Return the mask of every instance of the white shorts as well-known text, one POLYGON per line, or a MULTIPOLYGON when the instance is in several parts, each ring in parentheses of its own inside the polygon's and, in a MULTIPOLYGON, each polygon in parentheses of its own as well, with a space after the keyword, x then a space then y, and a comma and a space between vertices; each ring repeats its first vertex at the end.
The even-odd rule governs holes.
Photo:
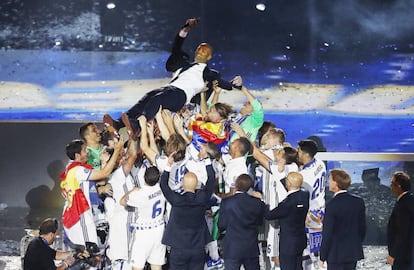
POLYGON ((279 256, 279 237, 280 229, 279 227, 275 228, 270 222, 268 231, 267 242, 266 255, 271 258, 271 257, 275 257, 279 256))
POLYGON ((113 261, 118 260, 128 260, 129 256, 129 249, 128 234, 129 226, 127 220, 128 214, 125 210, 125 213, 115 213, 109 221, 109 233, 108 242, 109 248, 107 252, 108 257, 113 261))
POLYGON ((140 268, 144 268, 146 262, 155 265, 165 265, 166 246, 161 243, 162 238, 164 231, 164 226, 160 226, 155 228, 142 230, 136 229, 134 231, 134 236, 131 255, 131 264, 135 267, 140 268))
POLYGON ((98 244, 97 232, 96 227, 92 214, 90 210, 89 210, 81 214, 80 220, 74 225, 70 228, 64 228, 65 233, 69 240, 74 244, 81 245, 85 245, 85 242, 93 242, 98 244))

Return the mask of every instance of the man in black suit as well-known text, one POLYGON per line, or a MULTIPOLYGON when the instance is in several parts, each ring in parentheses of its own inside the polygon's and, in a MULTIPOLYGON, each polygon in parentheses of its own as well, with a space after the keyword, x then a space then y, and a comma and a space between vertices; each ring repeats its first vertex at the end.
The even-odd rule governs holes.
MULTIPOLYGON (((114 128, 118 130, 125 125, 130 133, 135 132, 140 128, 136 118, 144 114, 148 120, 152 120, 158 111, 160 106, 173 112, 177 112, 186 104, 190 102, 200 104, 200 94, 207 82, 211 86, 213 81, 217 81, 219 87, 228 90, 233 90, 233 83, 222 79, 218 71, 209 68, 207 64, 212 57, 213 51, 212 46, 207 43, 201 43, 197 48, 195 52, 194 61, 190 62, 189 55, 182 50, 182 46, 187 35, 191 28, 200 21, 194 17, 186 21, 186 23, 175 37, 171 54, 166 63, 166 70, 174 73, 173 78, 166 86, 150 91, 143 97, 117 120, 112 119, 109 114, 105 114, 103 120, 106 126, 111 130, 114 128)), ((212 86, 206 93, 206 100, 212 92, 212 86)), ((234 87, 241 89, 241 86, 236 79, 234 87)))
POLYGON ((277 207, 270 211, 266 211, 265 218, 269 220, 278 219, 280 226, 280 266, 281 270, 302 270, 302 254, 307 244, 307 239, 305 225, 305 221, 309 206, 309 192, 300 189, 303 182, 303 178, 301 174, 296 172, 291 172, 287 175, 285 184, 288 191, 287 196, 277 207))
POLYGON ((161 189, 165 197, 172 207, 168 223, 164 232, 162 243, 171 247, 169 260, 170 270, 200 270, 204 269, 205 255, 205 245, 211 241, 211 236, 209 232, 205 218, 205 212, 209 205, 211 196, 213 192, 215 183, 215 174, 211 164, 211 160, 207 158, 204 160, 206 167, 208 178, 205 186, 201 189, 196 190, 198 183, 197 177, 194 173, 190 172, 185 175, 183 179, 183 186, 184 192, 181 194, 174 191, 168 186, 169 173, 173 159, 173 153, 168 158, 168 166, 164 171, 161 177, 160 184, 161 189))
POLYGON ((397 198, 397 201, 393 209, 388 222, 387 233, 387 237, 388 251, 387 262, 391 265, 393 270, 403 270, 414 269, 413 259, 414 225, 414 195, 410 192, 411 188, 410 176, 403 172, 395 172, 391 180, 391 190, 397 198))
POLYGON ((320 252, 320 258, 319 265, 323 267, 326 260, 328 270, 352 270, 356 268, 357 261, 364 258, 362 244, 365 237, 366 229, 365 204, 362 198, 348 193, 347 190, 352 182, 350 176, 345 170, 339 169, 334 169, 330 171, 329 182, 329 190, 334 192, 334 196, 326 206, 323 224, 322 242, 320 252))
POLYGON ((223 254, 225 270, 239 270, 242 264, 246 270, 259 270, 259 264, 258 231, 258 226, 262 224, 264 215, 266 208, 265 204, 259 199, 248 194, 247 191, 252 187, 253 182, 250 176, 246 174, 242 174, 236 179, 235 186, 235 194, 222 200, 220 208, 220 213, 218 221, 218 226, 220 230, 225 230, 225 236, 223 240, 223 254))

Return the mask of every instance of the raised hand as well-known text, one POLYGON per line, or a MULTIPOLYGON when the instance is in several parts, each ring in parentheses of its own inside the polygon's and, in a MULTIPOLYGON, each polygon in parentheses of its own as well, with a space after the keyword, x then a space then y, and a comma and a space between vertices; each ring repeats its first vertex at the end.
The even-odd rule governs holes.
POLYGON ((190 18, 188 19, 187 19, 185 24, 183 28, 185 30, 188 32, 189 29, 193 26, 197 24, 198 24, 198 23, 200 20, 200 18, 190 18))

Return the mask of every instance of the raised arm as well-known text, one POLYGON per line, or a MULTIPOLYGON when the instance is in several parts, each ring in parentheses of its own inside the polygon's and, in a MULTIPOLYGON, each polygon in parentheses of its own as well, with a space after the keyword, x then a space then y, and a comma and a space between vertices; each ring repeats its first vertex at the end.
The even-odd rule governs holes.
MULTIPOLYGON (((231 127, 240 137, 244 137, 249 138, 243 129, 238 123, 234 122, 231 123, 231 127)), ((253 144, 254 144, 254 142, 250 142, 253 144)))
POLYGON ((161 137, 166 141, 167 141, 170 135, 171 134, 169 129, 165 122, 163 115, 163 110, 161 106, 159 109, 159 110, 156 115, 155 118, 157 122, 161 137))
POLYGON ((172 53, 178 53, 182 52, 181 48, 182 48, 183 41, 186 37, 191 28, 197 24, 198 24, 199 20, 200 19, 194 18, 188 18, 185 23, 182 27, 178 35, 181 39, 177 44, 175 43, 173 44, 172 49, 172 53), (181 40, 181 44, 180 42, 181 40))
POLYGON ((170 110, 166 109, 163 109, 161 113, 162 117, 163 120, 168 130, 170 135, 175 133, 174 125, 173 120, 173 115, 170 110))
POLYGON ((189 144, 191 141, 188 137, 184 129, 184 122, 182 116, 181 117, 178 113, 174 114, 173 119, 174 124, 175 132, 183 137, 187 144, 189 144))
POLYGON ((154 121, 150 121, 152 122, 147 122, 147 131, 149 143, 149 147, 157 154, 155 155, 159 155, 159 152, 158 147, 155 140, 154 127, 154 121))
POLYGON ((118 157, 121 152, 123 148, 124 140, 121 138, 115 141, 114 147, 114 151, 110 159, 104 167, 99 170, 94 169, 91 173, 89 180, 94 181, 95 181, 107 178, 112 172, 117 162, 118 157))
MULTIPOLYGON (((207 113, 208 109, 208 99, 207 94, 206 94, 209 89, 208 87, 208 83, 206 82, 204 88, 200 94, 200 103, 201 113, 203 117, 205 117, 207 113)), ((214 92, 214 94, 212 98, 211 104, 214 104, 218 102, 220 91, 221 93, 221 89, 218 85, 218 81, 217 80, 213 80, 215 81, 211 82, 211 86, 214 92)))
MULTIPOLYGON (((253 155, 256 160, 267 170, 270 171, 270 165, 272 161, 272 160, 259 149, 254 142, 251 142, 253 149, 253 155)), ((248 138, 248 137, 240 125, 234 122, 232 124, 231 122, 231 127, 240 137, 244 137, 248 138)))
POLYGON ((160 180, 160 187, 167 201, 172 205, 174 205, 180 195, 171 189, 168 184, 169 175, 170 175, 171 166, 173 162, 173 155, 176 153, 174 152, 172 153, 171 153, 168 159, 167 166, 161 175, 160 180))
POLYGON ((141 135, 140 146, 142 151, 150 162, 153 164, 155 164, 155 159, 157 154, 154 150, 149 147, 148 140, 147 121, 146 117, 143 115, 142 115, 138 117, 138 121, 139 121, 141 128, 142 126, 141 135))
MULTIPOLYGON (((262 126, 264 119, 264 113, 263 106, 260 102, 246 87, 242 86, 241 91, 247 98, 249 102, 252 107, 252 113, 251 111, 250 116, 248 119, 252 124, 252 125, 257 127, 262 126)), ((251 139, 256 139, 256 135, 255 137, 251 139)), ((240 78, 240 84, 241 82, 241 76, 240 78)), ((257 134, 256 132, 255 135, 257 134)))
POLYGON ((213 96, 211 102, 211 104, 214 104, 218 102, 219 101, 219 97, 222 89, 218 86, 218 81, 213 81, 213 92, 214 90, 213 96))
POLYGON ((200 110, 203 117, 207 114, 208 107, 206 95, 206 91, 208 91, 208 88, 207 83, 206 81, 204 87, 200 93, 200 110))
POLYGON ((187 19, 184 25, 176 36, 173 43, 171 51, 171 54, 166 63, 166 70, 172 72, 173 72, 180 68, 189 63, 189 55, 182 50, 182 46, 185 39, 192 26, 196 25, 197 24, 199 20, 195 18, 189 18, 191 19, 187 19))
POLYGON ((255 100, 256 98, 246 87, 242 86, 241 91, 247 98, 249 102, 251 102, 255 100))
POLYGON ((123 170, 125 174, 125 175, 129 175, 129 174, 131 171, 137 157, 137 141, 132 139, 133 136, 130 136, 129 138, 127 150, 127 159, 125 163, 123 165, 123 170))
POLYGON ((252 142, 253 148, 253 156, 266 170, 270 171, 270 164, 272 163, 272 159, 271 159, 265 154, 253 143, 252 142))

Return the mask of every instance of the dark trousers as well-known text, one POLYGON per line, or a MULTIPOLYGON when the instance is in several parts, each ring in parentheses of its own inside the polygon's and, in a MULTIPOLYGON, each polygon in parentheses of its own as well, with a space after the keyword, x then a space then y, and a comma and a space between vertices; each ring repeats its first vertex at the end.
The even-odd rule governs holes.
POLYGON ((303 269, 302 264, 302 255, 301 253, 296 255, 292 254, 283 254, 281 252, 279 257, 280 259, 280 266, 281 270, 301 270, 303 269))
POLYGON ((327 262, 327 270, 355 270, 357 262, 341 263, 331 263, 327 262))
POLYGON ((225 258, 224 260, 225 270, 239 270, 241 266, 242 265, 243 265, 245 270, 259 270, 260 266, 259 265, 259 258, 257 257, 253 257, 251 258, 237 259, 225 258))
MULTIPOLYGON (((185 105, 187 97, 184 91, 178 88, 171 86, 168 86, 153 90, 149 92, 144 96, 134 105, 126 112, 133 128, 135 129, 134 125, 138 125, 137 118, 141 115, 145 115, 148 121, 149 120, 153 119, 161 106, 163 109, 167 109, 173 112, 177 112, 185 105)), ((119 122, 122 123, 122 119, 118 119, 119 122)), ((121 127, 115 127, 119 129, 121 127)))
POLYGON ((392 265, 392 270, 410 270, 414 269, 414 268, 410 267, 410 261, 404 261, 394 260, 393 267, 392 265))
POLYGON ((205 248, 197 248, 187 249, 175 248, 171 247, 170 255, 169 256, 169 260, 170 270, 203 270, 205 262, 205 248))

